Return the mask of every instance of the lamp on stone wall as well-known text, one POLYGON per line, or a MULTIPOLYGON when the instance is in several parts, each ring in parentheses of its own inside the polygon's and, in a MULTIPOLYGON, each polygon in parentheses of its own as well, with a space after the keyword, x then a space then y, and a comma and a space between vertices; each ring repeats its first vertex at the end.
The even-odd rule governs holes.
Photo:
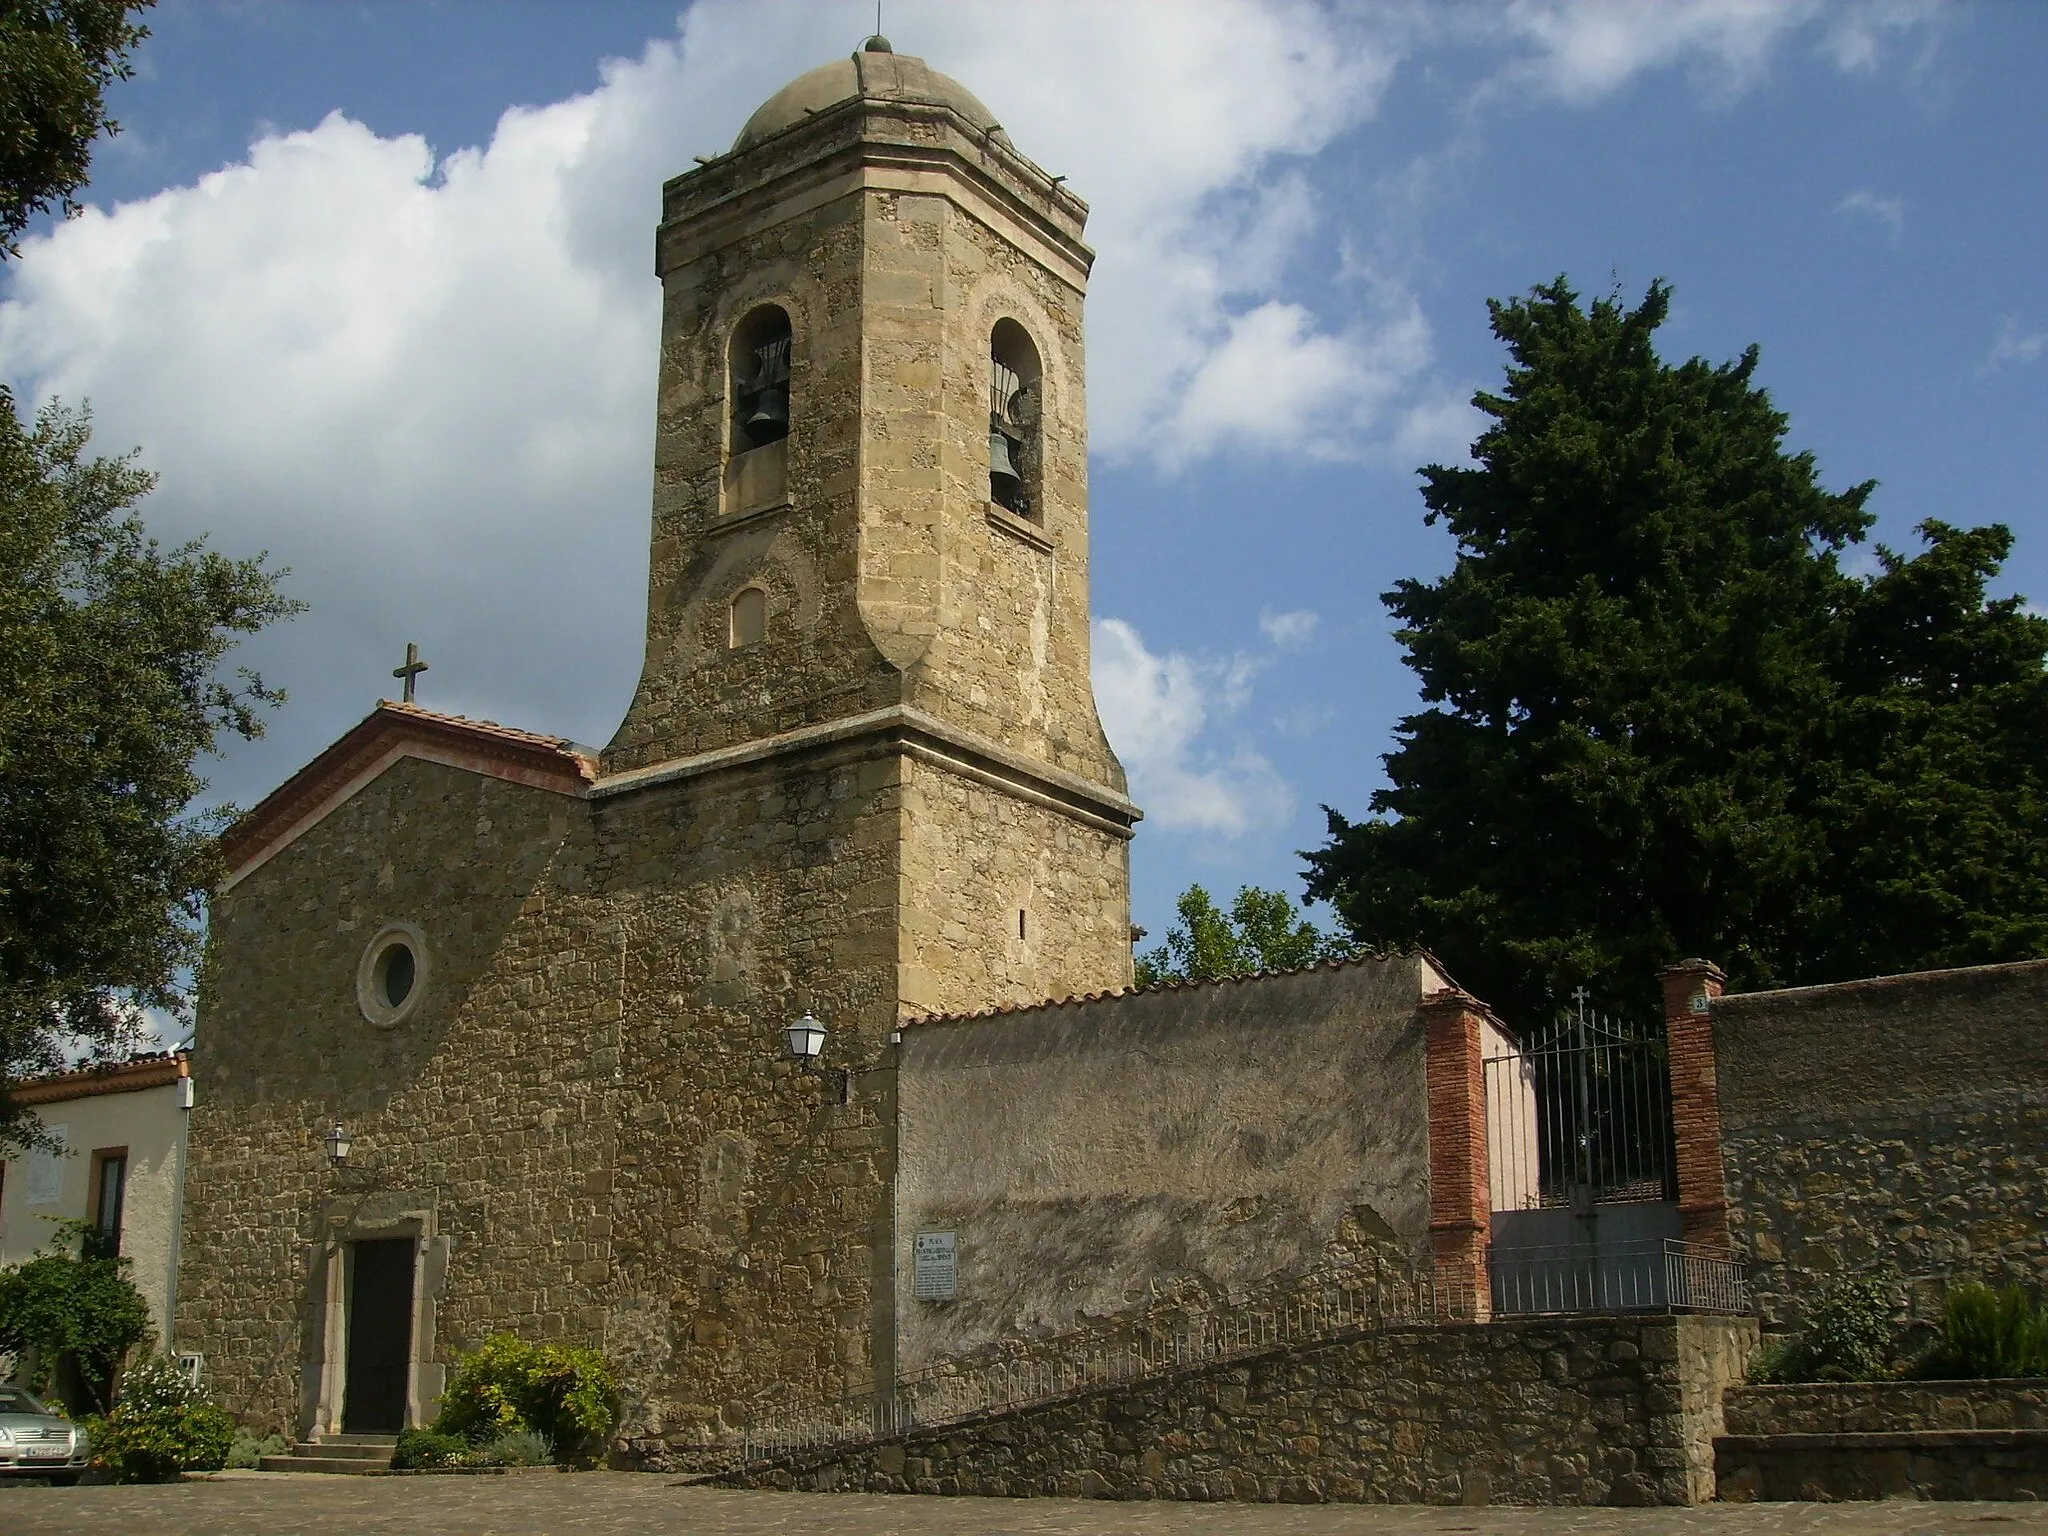
POLYGON ((324 1138, 327 1154, 331 1164, 338 1168, 346 1165, 351 1150, 351 1137, 341 1124, 336 1123, 324 1138))
POLYGON ((852 1069, 823 1067, 819 1060, 828 1031, 808 1010, 803 1016, 785 1027, 784 1034, 789 1054, 803 1071, 837 1077, 841 1104, 850 1103, 852 1069))
POLYGON ((784 1031, 790 1055, 807 1069, 820 1057, 827 1030, 807 1011, 800 1019, 788 1025, 784 1031))

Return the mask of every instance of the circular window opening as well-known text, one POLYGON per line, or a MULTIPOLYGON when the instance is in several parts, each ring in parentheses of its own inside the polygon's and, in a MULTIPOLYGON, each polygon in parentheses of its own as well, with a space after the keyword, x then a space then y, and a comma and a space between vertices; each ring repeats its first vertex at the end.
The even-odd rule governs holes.
POLYGON ((365 949, 357 976, 358 1005, 369 1022, 386 1027, 398 1024, 413 1010, 424 990, 428 968, 424 935, 411 923, 396 923, 385 926, 365 949))
POLYGON ((381 981, 380 990, 387 1005, 395 1009, 403 1005, 413 988, 416 975, 416 962, 411 948, 401 941, 387 947, 380 958, 381 981))

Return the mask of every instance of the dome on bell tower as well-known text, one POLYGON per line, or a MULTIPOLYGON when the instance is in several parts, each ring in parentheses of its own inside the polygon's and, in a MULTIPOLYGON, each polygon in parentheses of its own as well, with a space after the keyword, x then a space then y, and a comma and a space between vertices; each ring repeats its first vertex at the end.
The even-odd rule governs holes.
POLYGON ((856 98, 948 107, 978 131, 1000 135, 1001 129, 991 111, 964 86, 915 57, 895 54, 886 37, 872 35, 855 54, 803 74, 774 94, 748 120, 733 145, 733 152, 743 151, 829 107, 856 98))

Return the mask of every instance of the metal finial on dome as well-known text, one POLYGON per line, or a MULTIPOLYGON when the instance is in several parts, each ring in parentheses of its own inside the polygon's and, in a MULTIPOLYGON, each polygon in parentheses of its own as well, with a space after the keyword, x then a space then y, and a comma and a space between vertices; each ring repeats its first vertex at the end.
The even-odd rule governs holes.
POLYGON ((879 33, 867 38, 862 47, 862 52, 888 54, 893 53, 893 49, 888 39, 879 33))

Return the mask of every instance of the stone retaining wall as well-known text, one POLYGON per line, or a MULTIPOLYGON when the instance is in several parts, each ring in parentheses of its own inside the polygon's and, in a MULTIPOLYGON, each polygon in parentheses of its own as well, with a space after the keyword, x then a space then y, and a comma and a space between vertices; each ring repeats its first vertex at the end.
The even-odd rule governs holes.
POLYGON ((1893 1499, 1941 1501, 2038 1501, 2048 1497, 2048 1430, 1933 1430, 1838 1434, 1722 1437, 1716 1444, 1719 1497, 1728 1502, 1798 1501, 1821 1502, 1893 1499))
POLYGON ((1684 1317, 1586 1317, 1413 1327, 1360 1334, 1003 1413, 843 1452, 759 1464, 726 1480, 746 1486, 946 1494, 1315 1502, 1415 1502, 1441 1504, 1688 1504, 1713 1497, 1712 1439, 1721 1430, 1720 1390, 1740 1375, 1757 1336, 1750 1320, 1684 1317))
POLYGON ((2048 1497, 2048 1380, 1798 1384, 1733 1387, 1724 1398, 1726 1433, 1715 1442, 1718 1496, 1727 1501, 1920 1499, 1924 1500, 2037 1499, 2048 1497))
POLYGON ((1731 1238, 1751 1254, 1757 1307, 1767 1330, 1796 1328, 1806 1307, 1835 1277, 1854 1273, 1898 1280, 1912 1320, 1924 1325, 1939 1317, 1948 1284, 1963 1278, 2038 1287, 2048 1276, 2048 962, 2034 961, 1720 998, 1711 1007, 1731 1238))
POLYGON ((1866 1433, 1921 1430, 2010 1429, 2048 1429, 2048 1380, 1918 1381, 1821 1383, 1730 1387, 1723 1402, 1727 1433, 1738 1435, 1866 1433))

